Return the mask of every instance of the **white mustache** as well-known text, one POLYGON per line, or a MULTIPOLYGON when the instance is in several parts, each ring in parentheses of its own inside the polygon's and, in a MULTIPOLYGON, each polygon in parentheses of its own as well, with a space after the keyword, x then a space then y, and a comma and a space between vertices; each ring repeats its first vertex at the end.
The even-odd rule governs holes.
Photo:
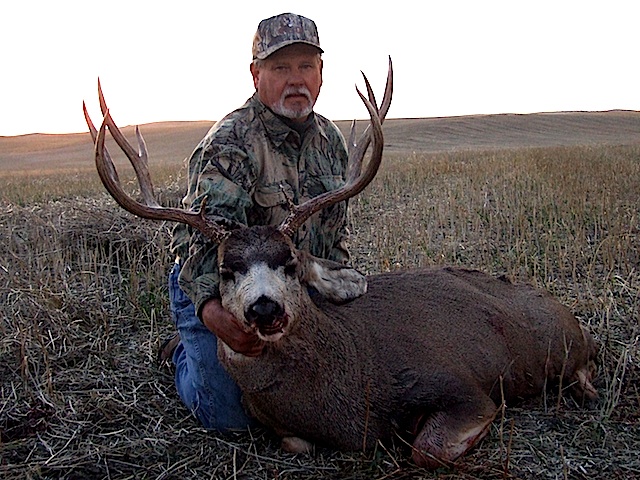
POLYGON ((291 86, 284 89, 282 96, 282 102, 287 96, 294 95, 304 95, 310 103, 312 100, 310 91, 305 87, 297 87, 291 86))
POLYGON ((271 107, 274 112, 288 118, 295 119, 304 117, 310 114, 312 110, 314 101, 308 88, 304 86, 289 86, 284 89, 278 102, 272 105, 271 107), (300 108, 293 109, 285 107, 286 98, 291 95, 301 95, 305 97, 308 103, 300 108))

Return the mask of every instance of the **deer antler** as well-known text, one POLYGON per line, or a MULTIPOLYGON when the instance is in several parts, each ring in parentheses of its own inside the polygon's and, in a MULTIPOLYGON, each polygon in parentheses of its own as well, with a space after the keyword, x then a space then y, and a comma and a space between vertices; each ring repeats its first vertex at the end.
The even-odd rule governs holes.
POLYGON ((291 212, 279 227, 280 232, 290 236, 312 215, 320 210, 339 202, 346 200, 360 193, 374 178, 381 163, 383 147, 382 123, 388 111, 391 101, 393 86, 393 75, 391 59, 389 57, 389 67, 385 93, 380 108, 376 107, 375 97, 367 77, 363 74, 368 94, 368 99, 355 87, 358 94, 367 108, 372 122, 363 133, 357 143, 355 143, 355 121, 353 122, 349 138, 349 162, 346 183, 341 187, 312 198, 297 206, 290 207, 291 212), (364 155, 373 138, 373 144, 371 157, 364 172, 361 172, 364 155))
POLYGON ((88 114, 86 106, 83 101, 83 109, 86 121, 95 144, 95 157, 96 167, 101 180, 106 189, 121 207, 135 215, 147 219, 178 222, 187 224, 203 233, 207 237, 216 243, 221 241, 228 233, 227 229, 207 218, 205 214, 206 196, 197 211, 189 211, 177 208, 163 207, 156 201, 148 168, 148 154, 144 140, 137 126, 136 131, 140 152, 136 152, 121 132, 110 115, 99 84, 99 99, 104 118, 99 130, 96 129, 88 114), (135 200, 124 191, 120 183, 115 166, 105 147, 105 140, 107 127, 118 145, 123 151, 134 168, 145 203, 141 203, 135 200))
MULTIPOLYGON (((184 223, 198 230, 211 240, 218 243, 229 234, 229 229, 207 218, 205 212, 206 196, 197 211, 189 211, 177 208, 161 207, 156 200, 148 167, 148 155, 145 142, 137 126, 136 135, 138 142, 138 153, 128 142, 113 120, 106 104, 99 81, 98 88, 100 105, 104 118, 99 130, 96 129, 83 102, 84 115, 95 145, 95 161, 99 176, 106 189, 122 208, 139 217, 155 220, 172 221, 184 223), (127 194, 121 186, 115 166, 105 146, 106 128, 134 167, 144 202, 140 203, 127 194)), ((382 158, 383 142, 382 123, 386 116, 391 102, 393 79, 391 59, 389 57, 389 68, 384 96, 379 109, 376 104, 375 97, 367 77, 363 73, 368 95, 368 99, 355 87, 358 94, 369 111, 371 122, 356 144, 355 139, 355 120, 352 125, 349 140, 349 163, 346 182, 342 187, 313 198, 298 206, 290 205, 291 213, 278 228, 289 237, 313 214, 324 208, 357 195, 372 181, 376 174, 382 158), (373 139, 372 154, 366 169, 362 172, 362 161, 368 147, 373 139)))
MULTIPOLYGON (((355 131, 356 123, 354 119, 351 128, 348 142, 349 152, 349 163, 347 177, 347 182, 352 181, 359 175, 362 167, 362 162, 365 153, 371 141, 370 127, 368 125, 356 144, 355 138, 355 131)), ((375 100, 375 96, 366 75, 362 72, 366 87, 369 101, 377 109, 380 120, 380 124, 384 122, 391 103, 393 88, 393 71, 391 57, 389 57, 389 63, 387 80, 383 99, 379 109, 375 100)))

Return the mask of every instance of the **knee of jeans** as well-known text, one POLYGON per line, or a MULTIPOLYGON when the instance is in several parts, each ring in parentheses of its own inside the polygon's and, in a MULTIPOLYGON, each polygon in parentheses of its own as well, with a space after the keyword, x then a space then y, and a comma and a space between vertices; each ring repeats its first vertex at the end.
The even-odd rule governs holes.
POLYGON ((211 430, 222 433, 228 433, 234 431, 244 430, 257 424, 255 420, 249 417, 244 410, 241 404, 230 406, 224 408, 220 405, 214 405, 207 399, 203 398, 204 392, 198 391, 193 405, 191 411, 205 429, 211 430))
POLYGON ((176 349, 173 360, 176 368, 175 373, 175 385, 178 393, 183 403, 191 412, 204 428, 224 433, 235 430, 243 430, 256 424, 254 420, 248 416, 243 407, 240 394, 233 394, 232 391, 238 388, 224 380, 208 387, 203 385, 198 386, 199 382, 193 380, 194 371, 188 369, 189 363, 185 353, 184 347, 181 343, 176 349))
POLYGON ((184 367, 179 360, 176 364, 176 374, 175 383, 177 392, 183 403, 204 428, 214 430, 219 430, 212 418, 211 411, 206 398, 201 391, 195 389, 192 383, 188 377, 184 375, 184 367))

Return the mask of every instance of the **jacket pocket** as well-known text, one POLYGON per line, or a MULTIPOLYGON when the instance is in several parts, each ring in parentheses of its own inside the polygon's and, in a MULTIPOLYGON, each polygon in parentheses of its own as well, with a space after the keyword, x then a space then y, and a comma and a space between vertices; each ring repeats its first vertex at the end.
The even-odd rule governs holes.
POLYGON ((278 205, 286 205, 287 201, 286 194, 293 198, 293 191, 289 185, 283 182, 284 192, 279 184, 264 186, 258 186, 254 193, 254 199, 257 204, 264 208, 274 207, 278 205))

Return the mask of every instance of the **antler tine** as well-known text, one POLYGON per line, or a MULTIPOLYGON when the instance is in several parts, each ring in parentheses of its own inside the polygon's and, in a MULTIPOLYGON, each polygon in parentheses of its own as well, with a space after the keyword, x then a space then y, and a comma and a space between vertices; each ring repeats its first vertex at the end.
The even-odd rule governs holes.
POLYGON ((97 138, 97 130, 90 117, 86 106, 86 102, 84 100, 83 103, 83 112, 85 120, 89 129, 89 132, 91 136, 94 143, 94 145, 97 138))
MULTIPOLYGON (((117 171, 116 171, 112 160, 105 146, 102 151, 105 159, 104 167, 107 171, 108 175, 113 178, 115 182, 119 183, 119 179, 117 171)), ((83 100, 83 111, 86 123, 87 123, 91 136, 95 146, 98 136, 98 131, 95 126, 90 117, 87 109, 86 104, 83 100)))
POLYGON ((389 56, 389 63, 387 81, 385 87, 385 91, 381 105, 379 110, 381 119, 381 121, 385 119, 391 104, 393 88, 393 70, 391 56, 389 56))
MULTIPOLYGON (((101 180, 106 189, 121 207, 135 215, 147 219, 178 222, 187 224, 203 233, 208 238, 217 243, 227 236, 229 232, 226 228, 207 218, 205 208, 206 196, 197 211, 189 211, 177 208, 161 207, 153 198, 153 202, 141 203, 135 200, 124 191, 120 183, 115 166, 105 147, 106 130, 107 126, 114 137, 118 135, 124 138, 106 109, 100 129, 96 131, 95 127, 89 116, 85 105, 83 105, 86 120, 91 134, 95 141, 94 152, 96 167, 101 180)), ((143 153, 130 155, 133 150, 129 144, 129 152, 118 142, 135 169, 137 163, 143 178, 150 178, 146 163, 141 166, 142 160, 146 154, 143 136, 137 131, 138 140, 143 153)), ((137 175, 139 183, 141 175, 137 175)))
POLYGON ((153 218, 152 213, 152 207, 147 206, 135 201, 124 192, 118 179, 113 173, 116 172, 114 164, 109 156, 105 154, 105 141, 107 124, 106 115, 97 134, 94 149, 96 168, 103 184, 107 190, 120 206, 135 215, 145 218, 153 218))
POLYGON ((351 151, 356 144, 356 119, 352 120, 350 129, 350 133, 347 145, 348 145, 349 152, 351 151))
POLYGON ((103 117, 105 116, 108 110, 104 97, 100 79, 98 77, 98 91, 99 103, 100 107, 103 117))
POLYGON ((375 99, 375 95, 372 88, 370 83, 364 72, 361 71, 365 84, 369 101, 376 109, 376 110, 379 114, 379 111, 377 103, 375 99))
POLYGON ((135 131, 138 142, 138 149, 137 153, 119 129, 110 114, 102 90, 100 81, 98 79, 98 92, 100 107, 108 127, 114 139, 118 145, 125 153, 135 171, 143 198, 146 204, 150 206, 159 206, 155 198, 153 184, 148 169, 148 154, 144 140, 139 131, 139 127, 135 126, 135 131))
MULTIPOLYGON (((371 128, 373 139, 373 148, 371 157, 365 171, 352 180, 348 178, 346 183, 338 189, 319 195, 292 209, 286 220, 279 226, 279 230, 290 237, 311 215, 324 208, 352 197, 361 192, 374 178, 381 162, 383 149, 383 137, 381 121, 377 109, 356 87, 356 91, 367 108, 371 119, 371 128)), ((361 162, 363 158, 355 159, 357 162, 361 162)))
MULTIPOLYGON (((350 162, 347 178, 356 178, 360 173, 362 166, 362 160, 367 149, 371 141, 370 126, 367 126, 365 130, 360 137, 357 143, 355 142, 356 132, 355 133, 356 122, 353 120, 351 128, 348 146, 349 146, 349 155, 361 160, 358 162, 350 162)), ((369 101, 375 106, 380 118, 380 122, 383 123, 388 112, 391 102, 393 90, 393 70, 391 58, 389 55, 389 63, 387 79, 383 99, 379 108, 375 101, 375 96, 366 75, 362 73, 368 93, 369 101)))

